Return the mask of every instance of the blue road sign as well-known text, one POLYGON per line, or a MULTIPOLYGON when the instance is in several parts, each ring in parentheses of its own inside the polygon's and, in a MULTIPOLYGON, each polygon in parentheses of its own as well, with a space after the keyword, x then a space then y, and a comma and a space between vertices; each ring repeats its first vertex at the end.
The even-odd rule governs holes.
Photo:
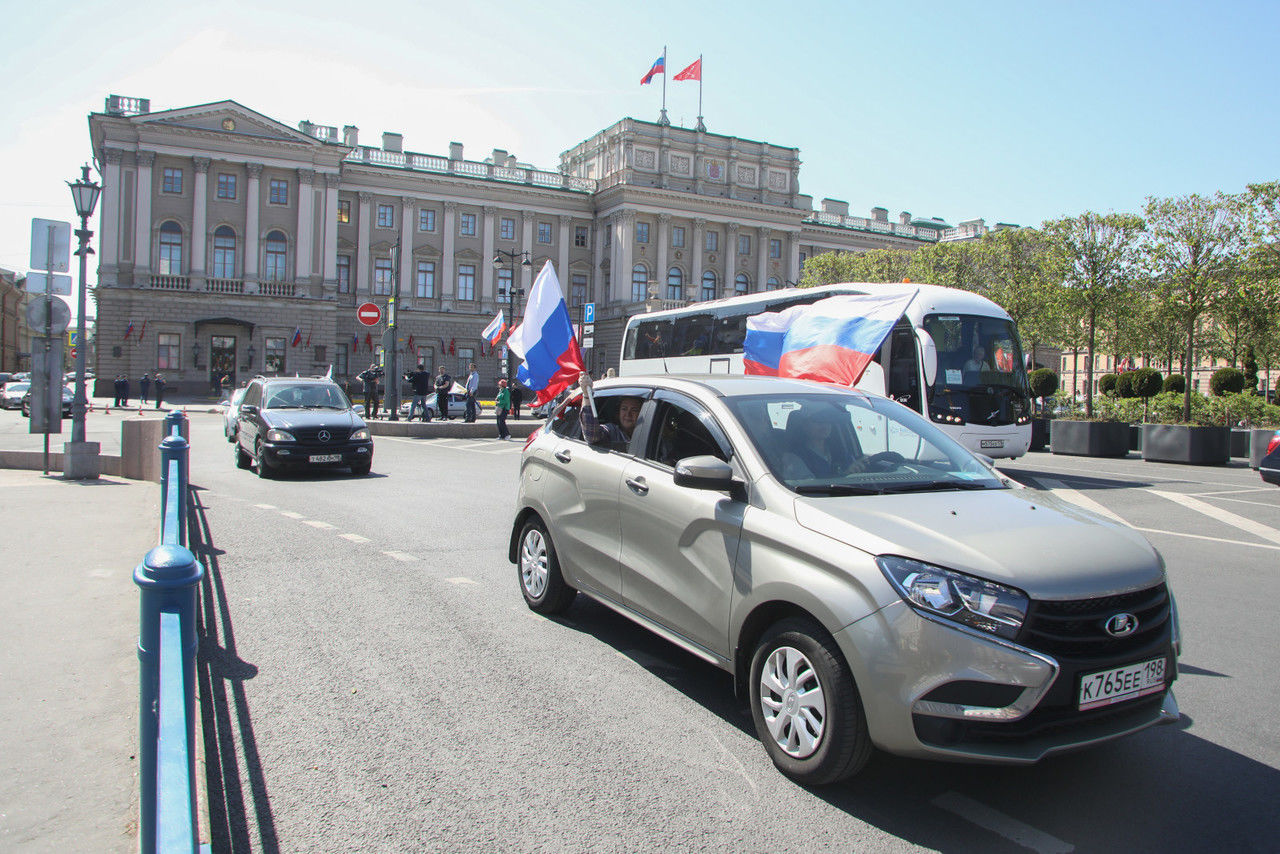
POLYGON ((594 303, 584 303, 583 323, 588 324, 594 323, 594 303))

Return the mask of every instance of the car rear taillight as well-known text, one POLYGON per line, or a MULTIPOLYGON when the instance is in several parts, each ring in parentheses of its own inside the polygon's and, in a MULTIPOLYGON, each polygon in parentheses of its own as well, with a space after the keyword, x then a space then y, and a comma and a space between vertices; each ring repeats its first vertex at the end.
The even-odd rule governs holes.
POLYGON ((1277 431, 1270 440, 1267 446, 1266 453, 1268 455, 1275 452, 1280 446, 1280 431, 1277 431))
POLYGON ((527 450, 536 438, 540 435, 542 428, 539 427, 532 432, 526 440, 522 449, 522 452, 527 450))

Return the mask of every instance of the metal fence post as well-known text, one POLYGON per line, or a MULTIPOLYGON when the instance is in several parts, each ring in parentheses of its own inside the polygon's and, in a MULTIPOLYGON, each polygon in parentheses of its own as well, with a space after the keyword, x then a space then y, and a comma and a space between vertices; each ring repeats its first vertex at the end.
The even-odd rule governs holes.
POLYGON ((186 417, 180 411, 172 411, 165 418, 166 435, 159 445, 161 460, 160 485, 161 489, 161 542, 187 543, 186 514, 189 457, 189 443, 180 433, 186 417), (171 495, 175 497, 176 505, 177 531, 165 532, 164 526, 169 516, 169 503, 171 495), (170 491, 170 462, 178 461, 178 481, 176 493, 170 491), (167 535, 177 535, 173 540, 165 539, 167 535))
POLYGON ((140 748, 140 841, 143 854, 153 852, 156 846, 158 709, 161 612, 167 611, 179 614, 181 623, 185 710, 191 787, 189 794, 194 810, 195 782, 195 723, 194 708, 195 686, 195 660, 198 644, 195 621, 198 586, 205 572, 189 549, 179 545, 161 545, 149 551, 134 573, 134 580, 140 589, 140 631, 138 645, 140 669, 139 716, 140 748))

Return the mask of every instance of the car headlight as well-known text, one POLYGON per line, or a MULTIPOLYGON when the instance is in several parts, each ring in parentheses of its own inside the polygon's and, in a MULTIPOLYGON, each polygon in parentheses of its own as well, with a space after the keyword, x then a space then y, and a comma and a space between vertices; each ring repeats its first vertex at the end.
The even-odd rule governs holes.
POLYGON ((370 432, 366 429, 358 429, 351 434, 350 438, 354 441, 362 441, 370 439, 370 432))
POLYGON ((918 610, 985 632, 1011 639, 1016 637, 1025 619, 1029 602, 1027 596, 1019 590, 914 560, 892 556, 878 556, 875 561, 907 603, 918 610))
POLYGON ((290 433, 286 431, 278 429, 269 429, 267 433, 267 440, 273 442, 292 442, 296 441, 295 437, 290 433))

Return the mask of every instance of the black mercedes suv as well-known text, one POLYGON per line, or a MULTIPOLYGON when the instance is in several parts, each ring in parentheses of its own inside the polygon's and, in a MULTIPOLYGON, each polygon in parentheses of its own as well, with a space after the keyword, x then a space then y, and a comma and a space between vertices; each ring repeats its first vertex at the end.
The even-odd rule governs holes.
POLYGON ((249 383, 238 414, 234 454, 237 467, 247 469, 252 463, 260 477, 269 478, 283 467, 306 468, 347 466, 355 476, 366 476, 371 468, 373 445, 367 425, 354 411, 349 400, 339 386, 329 378, 278 378, 258 377, 249 383))

